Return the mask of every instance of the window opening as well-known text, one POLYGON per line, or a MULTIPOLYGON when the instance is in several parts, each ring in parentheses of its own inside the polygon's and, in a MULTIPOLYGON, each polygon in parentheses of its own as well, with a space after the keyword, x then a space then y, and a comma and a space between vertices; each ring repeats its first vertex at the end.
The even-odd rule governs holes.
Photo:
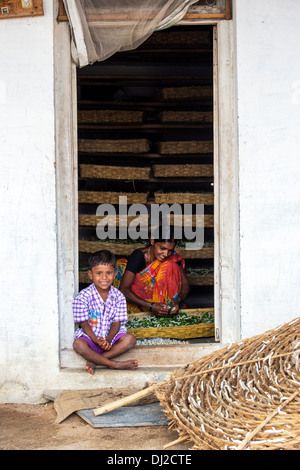
MULTIPOLYGON (((196 309, 199 313, 214 312, 214 264, 213 155, 213 26, 179 26, 155 33, 137 49, 116 54, 105 61, 77 70, 78 102, 78 143, 79 259, 79 291, 88 285, 87 262, 90 254, 104 247, 115 253, 118 258, 127 256, 138 246, 144 244, 142 240, 120 239, 120 205, 119 194, 127 194, 127 207, 135 203, 143 204, 150 213, 152 204, 180 204, 184 214, 184 204, 192 204, 195 218, 195 204, 204 204, 204 246, 199 250, 185 250, 184 239, 175 247, 185 259, 187 272, 191 286, 191 292, 185 302, 189 316, 196 309), (99 219, 96 215, 97 207, 102 204, 112 204, 116 212, 116 239, 104 241, 98 238, 96 229, 99 219)), ((207 334, 197 333, 194 338, 181 338, 189 342, 214 341, 212 329, 207 334)))

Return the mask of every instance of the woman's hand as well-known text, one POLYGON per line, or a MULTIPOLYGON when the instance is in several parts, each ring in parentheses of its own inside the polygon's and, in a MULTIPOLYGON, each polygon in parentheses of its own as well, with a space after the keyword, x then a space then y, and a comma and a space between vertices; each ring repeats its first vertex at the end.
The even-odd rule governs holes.
POLYGON ((161 316, 169 314, 170 308, 171 307, 166 304, 160 303, 153 303, 152 306, 152 312, 157 316, 161 316))
POLYGON ((173 303, 170 309, 169 314, 172 315, 176 315, 179 311, 180 307, 179 303, 173 303))

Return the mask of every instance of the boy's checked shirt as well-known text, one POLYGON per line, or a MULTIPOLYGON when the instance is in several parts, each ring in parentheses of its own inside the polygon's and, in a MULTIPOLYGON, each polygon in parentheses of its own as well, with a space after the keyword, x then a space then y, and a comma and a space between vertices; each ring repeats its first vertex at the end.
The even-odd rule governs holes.
MULTIPOLYGON (((88 321, 96 336, 106 338, 111 326, 112 322, 120 321, 121 322, 118 334, 127 332, 125 325, 128 319, 127 314, 127 308, 125 296, 117 289, 111 285, 106 302, 104 302, 93 283, 91 285, 81 291, 76 297, 73 302, 73 314, 75 323, 80 323, 84 321, 88 321)), ((83 336, 88 336, 83 331, 81 327, 75 330, 74 340, 83 336)))

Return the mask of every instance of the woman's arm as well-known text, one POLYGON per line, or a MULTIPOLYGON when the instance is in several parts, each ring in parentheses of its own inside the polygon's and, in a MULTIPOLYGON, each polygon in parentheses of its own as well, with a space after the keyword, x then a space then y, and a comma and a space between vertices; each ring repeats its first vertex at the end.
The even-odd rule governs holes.
POLYGON ((151 311, 158 315, 162 315, 168 313, 169 307, 161 303, 153 303, 145 300, 139 297, 131 291, 131 287, 135 277, 135 273, 125 270, 122 279, 120 286, 120 290, 124 295, 129 303, 133 303, 147 309, 151 309, 150 308, 151 303, 152 305, 151 311))

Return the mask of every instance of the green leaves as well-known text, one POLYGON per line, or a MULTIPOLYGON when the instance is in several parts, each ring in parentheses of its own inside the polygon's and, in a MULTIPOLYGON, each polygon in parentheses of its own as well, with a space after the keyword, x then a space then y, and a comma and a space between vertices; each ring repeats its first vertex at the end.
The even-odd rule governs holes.
POLYGON ((207 312, 201 316, 193 315, 189 316, 185 313, 180 313, 175 315, 164 317, 147 316, 143 318, 134 318, 126 323, 126 327, 129 329, 138 328, 146 328, 155 327, 153 328, 162 327, 167 327, 186 326, 198 324, 209 323, 214 323, 214 318, 211 312, 207 312))

